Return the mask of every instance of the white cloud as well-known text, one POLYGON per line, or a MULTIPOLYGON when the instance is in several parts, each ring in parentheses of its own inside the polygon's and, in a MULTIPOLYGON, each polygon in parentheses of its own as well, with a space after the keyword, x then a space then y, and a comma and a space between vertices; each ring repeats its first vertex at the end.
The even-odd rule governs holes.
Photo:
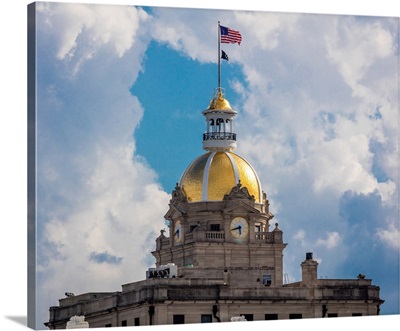
POLYGON ((318 239, 316 243, 316 246, 323 246, 329 250, 330 250, 337 247, 339 244, 341 240, 341 235, 337 232, 328 232, 327 234, 327 238, 325 239, 318 239))
POLYGON ((390 222, 387 227, 386 229, 378 229, 377 234, 379 238, 382 242, 382 244, 386 245, 392 248, 392 249, 399 250, 400 248, 400 235, 399 224, 395 222, 390 222))
POLYGON ((122 57, 133 45, 137 36, 139 28, 148 18, 146 12, 139 8, 125 6, 111 5, 65 4, 38 3, 37 9, 40 14, 44 15, 44 21, 47 29, 57 31, 57 58, 60 60, 66 60, 74 62, 76 66, 74 71, 76 72, 85 61, 91 59, 96 51, 102 47, 108 45, 118 57, 122 57))
POLYGON ((234 89, 242 94, 243 104, 238 122, 241 138, 238 144, 240 149, 262 168, 266 168, 270 175, 270 183, 275 191, 274 174, 280 166, 290 166, 294 169, 303 168, 297 173, 307 173, 312 180, 312 186, 319 195, 328 190, 335 190, 338 197, 347 189, 366 193, 379 189, 387 200, 392 200, 396 177, 395 164, 398 164, 396 140, 397 128, 395 75, 384 67, 382 73, 376 69, 382 66, 380 58, 395 64, 394 40, 388 28, 378 20, 346 17, 305 15, 293 21, 294 27, 280 34, 281 43, 271 51, 263 53, 255 41, 245 51, 244 72, 249 83, 247 88, 236 83, 234 89), (379 182, 372 170, 375 161, 391 175, 386 183, 379 182), (385 145, 377 160, 370 148, 372 139, 385 145), (352 81, 369 90, 364 94, 354 95, 352 81), (376 118, 376 110, 381 104, 385 105, 385 114, 376 118), (351 73, 345 74, 344 67, 352 68, 351 73), (291 47, 282 47, 283 42, 287 40, 291 47), (373 80, 362 80, 373 73, 373 80), (378 79, 380 86, 379 91, 374 88, 378 79), (335 65, 332 65, 332 54, 335 54, 335 65), (297 40, 299 35, 305 38, 297 40), (345 77, 346 85, 341 78, 345 77))
MULTIPOLYGON (((157 175, 137 157, 133 157, 133 145, 119 146, 112 144, 98 144, 92 153, 82 160, 80 166, 92 167, 85 173, 86 179, 73 187, 64 182, 63 174, 58 174, 59 180, 50 182, 43 178, 46 189, 46 197, 39 201, 39 220, 46 223, 39 224, 42 230, 38 240, 39 255, 38 266, 38 287, 39 301, 43 303, 39 308, 39 320, 46 321, 47 307, 63 296, 65 291, 80 293, 92 291, 118 291, 120 285, 131 281, 143 279, 145 270, 154 264, 154 259, 150 254, 160 230, 165 227, 163 216, 167 209, 170 196, 162 190, 157 181, 157 175), (60 191, 64 196, 53 204, 48 204, 48 197, 58 197, 60 191)), ((64 172, 62 167, 57 171, 64 172)))
POLYGON ((375 61, 380 58, 384 58, 393 54, 394 48, 394 41, 390 32, 383 27, 381 23, 372 19, 363 19, 364 23, 360 24, 361 18, 338 18, 335 22, 336 27, 335 33, 326 37, 328 54, 331 60, 337 65, 342 76, 347 84, 354 89, 355 95, 366 97, 366 94, 359 92, 368 92, 367 90, 360 88, 359 84, 375 61))
POLYGON ((261 12, 256 12, 244 11, 235 13, 236 25, 240 27, 240 31, 244 39, 244 43, 243 45, 245 48, 250 36, 251 36, 251 42, 257 45, 260 49, 264 50, 272 49, 278 46, 280 38, 283 33, 296 33, 295 26, 300 15, 296 14, 290 14, 282 15, 278 13, 271 13, 268 15, 268 19, 265 19, 265 13, 261 12))
POLYGON ((294 234, 293 239, 300 241, 302 244, 303 245, 305 237, 305 231, 302 229, 300 229, 294 234))
POLYGON ((336 231, 323 233, 326 237, 326 239, 318 238, 314 241, 313 237, 318 234, 313 233, 306 237, 306 232, 304 229, 300 229, 291 237, 297 242, 296 247, 301 247, 306 250, 312 250, 316 247, 321 246, 329 250, 335 248, 339 245, 342 236, 336 231))
MULTIPOLYGON (((340 214, 339 200, 346 191, 368 194, 379 191, 383 206, 398 206, 398 123, 397 72, 392 69, 399 67, 395 48, 396 20, 381 20, 377 18, 357 18, 333 16, 303 15, 292 21, 293 28, 279 31, 278 45, 263 51, 257 42, 250 40, 246 48, 238 48, 238 54, 242 54, 245 83, 234 82, 235 91, 240 94, 239 115, 235 125, 238 136, 238 152, 249 160, 256 169, 271 203, 271 208, 289 244, 285 250, 285 271, 295 279, 299 277, 298 265, 303 260, 305 251, 312 251, 321 261, 320 270, 323 275, 343 277, 348 271, 341 269, 357 241, 345 230, 364 220, 355 218, 343 219, 340 214), (349 34, 343 33, 349 29, 349 34)), ((386 227, 379 232, 381 238, 388 236, 387 242, 393 246, 397 234, 386 227)), ((392 211, 381 214, 383 218, 390 217, 392 211)), ((367 231, 368 238, 373 243, 372 233, 367 231)), ((370 255, 375 248, 371 244, 370 255)), ((269 21, 267 13, 264 21, 269 21)))
MULTIPOLYGON (((40 244, 45 246, 50 245, 54 250, 47 252, 43 249, 43 254, 49 254, 46 265, 41 267, 43 273, 50 273, 57 281, 66 283, 74 291, 88 291, 93 287, 113 288, 121 282, 129 282, 133 278, 139 279, 146 267, 146 257, 149 251, 144 251, 143 247, 153 246, 154 242, 146 242, 150 238, 155 239, 163 225, 162 219, 169 201, 169 195, 161 190, 155 180, 157 175, 138 160, 132 160, 132 146, 116 148, 115 146, 100 146, 91 161, 94 166, 90 176, 87 180, 79 189, 84 191, 78 204, 66 215, 62 210, 57 212, 58 205, 52 210, 52 214, 61 215, 62 219, 50 219, 44 226, 44 236, 40 244), (94 253, 98 254, 105 252, 122 260, 118 269, 107 264, 98 264, 91 262, 90 256, 94 253), (77 275, 73 280, 60 265, 66 266, 72 270, 84 270, 81 276, 77 275), (91 276, 97 272, 101 272, 94 282, 91 276), (126 244, 135 241, 131 246, 126 244)), ((49 285, 46 275, 42 274, 46 280, 46 287, 53 290, 57 288, 49 285)), ((55 190, 54 186, 48 189, 55 190)))
POLYGON ((146 267, 153 264, 154 260, 149 254, 149 247, 155 245, 154 239, 164 225, 163 216, 168 206, 169 195, 162 190, 158 182, 157 174, 135 153, 135 143, 132 134, 142 117, 143 110, 137 98, 131 95, 129 90, 138 75, 149 38, 146 33, 147 14, 141 10, 126 6, 100 6, 73 4, 55 4, 45 3, 38 5, 38 107, 38 208, 38 279, 38 328, 48 317, 48 306, 56 304, 66 291, 78 293, 90 291, 117 291, 121 284, 143 278, 146 267))

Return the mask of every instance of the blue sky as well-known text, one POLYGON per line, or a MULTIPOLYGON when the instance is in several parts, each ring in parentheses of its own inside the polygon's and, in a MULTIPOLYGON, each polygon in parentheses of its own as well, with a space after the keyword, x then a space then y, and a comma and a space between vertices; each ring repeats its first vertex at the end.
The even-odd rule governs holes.
POLYGON ((237 153, 247 159, 256 169, 288 246, 285 250, 284 269, 291 281, 299 281, 301 264, 307 251, 312 251, 319 262, 319 277, 352 279, 362 272, 381 288, 382 314, 399 314, 398 133, 398 19, 372 17, 241 11, 152 8, 141 9, 130 6, 118 6, 42 3, 38 5, 37 27, 38 39, 38 241, 38 324, 48 318, 48 307, 56 304, 65 292, 118 291, 121 284, 144 278, 145 270, 155 262, 149 253, 154 247, 154 239, 164 226, 163 216, 167 210, 170 193, 187 165, 201 153, 201 137, 206 125, 201 112, 207 107, 217 83, 216 22, 240 31, 244 40, 241 45, 222 45, 230 58, 229 62, 222 61, 222 85, 231 104, 239 113, 235 125, 238 141, 237 153))

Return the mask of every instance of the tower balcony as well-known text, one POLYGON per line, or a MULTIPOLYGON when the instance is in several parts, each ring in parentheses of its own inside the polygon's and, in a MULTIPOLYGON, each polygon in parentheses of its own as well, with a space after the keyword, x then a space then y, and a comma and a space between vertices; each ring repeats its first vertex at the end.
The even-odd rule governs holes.
POLYGON ((227 132, 209 132, 203 134, 203 149, 208 150, 232 150, 236 148, 236 135, 235 133, 227 132))
POLYGON ((229 140, 236 141, 236 135, 235 133, 227 132, 212 132, 208 133, 204 133, 203 136, 203 141, 216 140, 229 140))
MULTIPOLYGON (((224 231, 196 231, 185 234, 185 243, 200 242, 225 242, 226 237, 224 231)), ((281 236, 276 232, 258 232, 253 235, 255 236, 250 238, 250 242, 261 243, 269 243, 267 244, 276 243, 282 243, 281 236)))

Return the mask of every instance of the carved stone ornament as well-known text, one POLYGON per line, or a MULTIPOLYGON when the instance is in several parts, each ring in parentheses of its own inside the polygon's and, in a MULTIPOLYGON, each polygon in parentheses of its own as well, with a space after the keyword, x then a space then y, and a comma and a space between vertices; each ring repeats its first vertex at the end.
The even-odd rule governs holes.
POLYGON ((242 185, 239 180, 238 184, 232 188, 229 194, 227 194, 224 196, 224 200, 246 199, 250 200, 254 202, 255 200, 254 196, 249 194, 249 192, 247 188, 246 187, 242 187, 242 185))
POLYGON ((76 329, 89 328, 89 324, 86 320, 85 322, 85 316, 80 316, 74 315, 76 316, 72 316, 68 322, 67 321, 66 329, 76 329))
POLYGON ((172 198, 170 201, 171 204, 174 204, 182 202, 188 202, 187 198, 183 191, 179 186, 177 182, 175 188, 172 192, 172 198))

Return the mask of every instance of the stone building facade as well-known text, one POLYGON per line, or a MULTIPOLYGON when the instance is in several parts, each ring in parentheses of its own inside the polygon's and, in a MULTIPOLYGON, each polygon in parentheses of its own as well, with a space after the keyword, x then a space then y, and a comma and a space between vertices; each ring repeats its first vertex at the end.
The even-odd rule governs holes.
POLYGON ((203 147, 207 152, 191 162, 173 191, 165 218, 169 225, 168 237, 163 229, 156 241, 156 248, 152 253, 156 260, 155 267, 148 270, 146 280, 122 285, 122 290, 117 292, 87 293, 60 299, 59 306, 50 307, 50 319, 44 324, 50 329, 64 329, 71 316, 84 316, 90 327, 106 327, 197 323, 228 322, 234 317, 243 316, 247 321, 304 318, 316 318, 378 315, 382 301, 380 297, 380 289, 362 275, 354 279, 318 279, 318 264, 310 252, 306 253, 305 259, 301 264, 302 280, 294 283, 283 282, 283 252, 287 244, 283 241, 283 233, 278 224, 274 223, 268 200, 254 169, 245 159, 232 152, 236 147, 236 135, 233 131, 233 121, 237 113, 233 110, 219 88, 215 97, 203 114, 206 118, 207 130, 203 137, 203 147))

